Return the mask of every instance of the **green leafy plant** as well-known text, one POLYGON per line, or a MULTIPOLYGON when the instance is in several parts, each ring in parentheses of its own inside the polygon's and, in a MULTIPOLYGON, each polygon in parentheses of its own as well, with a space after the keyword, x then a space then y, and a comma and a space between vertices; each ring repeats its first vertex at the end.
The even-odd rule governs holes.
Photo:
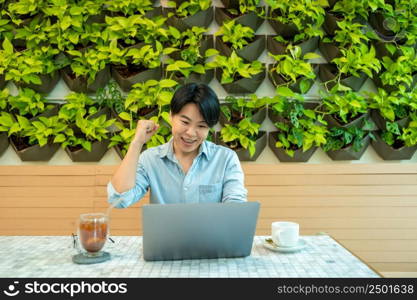
POLYGON ((69 62, 65 56, 58 56, 60 50, 45 46, 34 49, 29 49, 19 52, 13 52, 13 59, 8 64, 6 71, 6 80, 12 80, 16 82, 32 83, 38 85, 42 84, 42 82, 38 75, 44 75, 51 74, 66 66, 69 62))
POLYGON ((260 125, 256 123, 251 122, 249 118, 243 118, 239 123, 234 125, 230 124, 226 124, 220 131, 220 136, 221 140, 227 144, 230 148, 234 150, 238 150, 242 148, 248 149, 251 157, 255 154, 256 148, 256 140, 258 136, 260 125))
POLYGON ((322 100, 322 104, 317 109, 326 114, 331 114, 339 121, 346 124, 353 120, 362 114, 366 113, 368 112, 369 104, 368 100, 363 96, 358 93, 349 90, 348 92, 342 93, 335 92, 325 96, 322 100))
MULTIPOLYGON (((182 18, 194 15, 200 11, 203 11, 209 9, 211 5, 212 1, 210 0, 189 0, 183 2, 176 8, 175 15, 182 18)), ((172 1, 169 1, 168 4, 171 7, 175 7, 177 6, 176 2, 172 1)), ((170 13, 169 16, 174 15, 174 13, 170 13)))
POLYGON ((85 117, 79 112, 76 116, 76 126, 81 132, 80 134, 76 134, 72 135, 70 133, 65 136, 65 140, 62 144, 62 148, 68 147, 71 149, 76 149, 81 147, 90 152, 91 152, 93 142, 105 140, 109 139, 109 132, 108 128, 114 124, 115 119, 107 119, 106 115, 102 115, 96 118, 89 119, 85 117))
POLYGON ((32 90, 28 88, 24 88, 19 91, 18 95, 9 97, 9 104, 11 111, 15 112, 21 116, 25 116, 32 117, 36 116, 45 111, 53 108, 53 104, 48 104, 46 99, 39 94, 32 90))
POLYGON ((367 20, 370 11, 372 12, 384 6, 385 6, 384 0, 372 0, 368 1, 356 0, 341 0, 337 1, 332 9, 333 12, 336 12, 346 16, 347 19, 353 20, 355 17, 360 16, 367 20))
POLYGON ((417 4, 415 1, 401 0, 394 0, 394 5, 384 4, 380 3, 378 13, 379 11, 385 20, 384 26, 387 26, 394 36, 393 40, 397 41, 402 40, 404 41, 405 45, 412 46, 416 43, 417 39, 417 27, 414 25, 417 24, 417 16, 416 12, 417 8, 417 4))
POLYGON ((2 48, 4 49, 0 49, 0 75, 4 75, 7 70, 10 64, 12 64, 14 60, 14 52, 13 47, 11 43, 8 38, 5 38, 3 42, 2 43, 2 48))
POLYGON ((364 138, 368 133, 371 137, 371 138, 375 139, 372 133, 360 128, 353 126, 348 128, 344 128, 334 127, 330 129, 326 137, 326 144, 322 145, 322 149, 327 152, 328 151, 335 151, 343 149, 352 146, 353 151, 357 152, 361 150, 365 143, 364 138))
POLYGON ((200 59, 204 58, 200 53, 200 49, 201 43, 204 37, 204 33, 206 33, 208 29, 200 27, 194 26, 193 27, 182 32, 183 33, 173 31, 171 32, 175 38, 171 46, 178 49, 182 52, 180 54, 182 60, 190 64, 194 64, 200 59))
POLYGON ((323 34, 320 28, 324 21, 325 12, 324 7, 328 5, 327 0, 312 1, 308 0, 301 0, 297 1, 287 0, 264 0, 269 7, 269 11, 267 19, 276 20, 284 24, 294 24, 299 32, 295 38, 294 36, 294 42, 315 36, 322 36, 323 34))
POLYGON ((294 93, 286 87, 281 87, 277 89, 277 95, 273 99, 272 109, 274 113, 280 115, 283 119, 274 124, 278 129, 277 141, 275 146, 278 148, 283 148, 288 156, 293 157, 296 150, 301 149, 305 152, 314 146, 320 147, 326 143, 326 137, 328 133, 328 129, 326 128, 327 122, 323 120, 321 114, 316 114, 313 110, 305 108, 303 104, 303 96, 294 93), (293 98, 288 98, 289 95, 293 98))
POLYGON ((220 107, 227 120, 233 123, 237 123, 243 119, 251 119, 254 114, 261 109, 265 107, 269 103, 270 97, 259 97, 255 94, 251 94, 249 98, 239 98, 232 96, 227 96, 224 100, 225 104, 220 107))
POLYGON ((86 48, 82 51, 76 50, 69 50, 66 52, 72 56, 72 57, 70 66, 76 77, 86 77, 88 84, 93 83, 96 77, 97 73, 104 69, 110 60, 111 53, 107 47, 100 47, 100 45, 96 45, 95 47, 86 48))
POLYGON ((324 37, 322 41, 325 43, 335 42, 339 48, 343 49, 350 48, 351 46, 363 44, 368 42, 373 35, 370 33, 364 33, 365 25, 358 23, 354 22, 348 19, 345 19, 337 22, 338 27, 335 31, 335 37, 324 37))
POLYGON ((158 67, 161 65, 163 55, 167 55, 177 50, 174 48, 163 48, 162 44, 156 41, 155 48, 150 45, 146 45, 138 49, 136 48, 131 48, 126 55, 129 61, 133 64, 137 66, 141 66, 147 69, 150 69, 158 67))
POLYGON ((243 59, 237 55, 235 51, 233 51, 230 57, 219 55, 215 56, 215 60, 206 64, 207 68, 220 68, 222 71, 221 84, 226 84, 231 83, 242 78, 249 78, 263 71, 264 67, 260 61, 254 61, 251 63, 245 63, 243 59))
POLYGON ((403 129, 403 132, 401 136, 401 140, 403 140, 406 146, 410 147, 416 145, 417 143, 417 115, 415 112, 410 114, 411 121, 410 122, 407 127, 403 129))
POLYGON ((255 36, 255 32, 250 27, 235 23, 235 20, 231 20, 231 21, 223 23, 219 30, 214 34, 217 36, 221 36, 223 42, 230 45, 232 50, 240 50, 254 40, 255 36))
POLYGON ((400 49, 402 54, 395 59, 385 56, 382 58, 383 72, 380 73, 380 78, 383 84, 387 85, 396 86, 398 87, 401 83, 407 87, 411 87, 413 82, 413 76, 416 71, 417 73, 417 58, 415 49, 411 47, 401 46, 400 49))
POLYGON ((392 122, 387 122, 386 126, 386 130, 383 130, 381 136, 384 141, 393 148, 398 149, 404 146, 409 147, 413 146, 417 144, 417 116, 416 112, 410 113, 411 122, 405 127, 400 126, 398 123, 392 122))
MULTIPOLYGON (((38 13, 42 8, 46 6, 47 1, 39 0, 20 0, 8 4, 7 10, 13 18, 15 21, 15 19, 19 20, 19 15, 34 15, 38 13)), ((18 25, 21 22, 17 22, 18 25)))
POLYGON ((148 11, 152 10, 153 6, 153 1, 149 0, 106 0, 105 3, 107 10, 118 13, 120 12, 124 14, 125 15, 131 15, 139 13, 141 15, 143 15, 148 11))
POLYGON ((20 130, 20 128, 19 123, 18 123, 13 115, 5 111, 1 111, 0 114, 0 132, 4 132, 8 134, 8 136, 9 136, 15 132, 19 132, 20 130))
POLYGON ((98 106, 96 101, 87 95, 83 93, 78 93, 72 92, 65 97, 66 103, 62 105, 60 109, 58 115, 60 117, 58 118, 70 123, 74 123, 77 115, 85 116, 90 115, 97 113, 100 108, 98 106))
POLYGON ((116 134, 115 132, 110 139, 110 143, 108 147, 109 148, 113 147, 118 146, 120 150, 123 157, 124 157, 135 135, 136 129, 136 127, 132 128, 128 128, 124 126, 124 124, 120 122, 116 122, 115 125, 119 130, 116 134))
POLYGON ((179 60, 176 61, 172 59, 168 59, 166 62, 167 64, 166 71, 169 72, 177 72, 177 74, 180 74, 186 78, 188 78, 191 73, 204 74, 205 74, 206 70, 202 64, 191 64, 185 61, 179 60))
POLYGON ((169 122, 169 116, 163 115, 163 108, 169 104, 173 96, 174 90, 178 83, 176 81, 168 79, 164 79, 159 81, 155 80, 149 80, 143 83, 136 83, 126 98, 124 105, 125 111, 118 115, 121 119, 130 123, 129 129, 133 129, 133 121, 138 119, 140 115, 143 115, 157 108, 158 108, 158 116, 164 116, 165 121, 169 122))
POLYGON ((256 12, 258 15, 263 16, 265 13, 264 9, 260 9, 259 4, 260 6, 260 0, 239 0, 239 12, 235 10, 231 9, 228 9, 228 10, 231 14, 238 15, 239 13, 244 14, 250 12, 256 12))
POLYGON ((26 21, 19 26, 16 26, 13 31, 14 35, 13 39, 21 40, 25 41, 24 45, 18 45, 17 49, 18 48, 25 48, 34 49, 45 45, 50 43, 48 33, 44 29, 51 25, 51 20, 47 18, 42 17, 42 14, 38 14, 31 18, 29 23, 26 21))
POLYGON ((94 101, 99 107, 108 107, 113 110, 117 113, 121 113, 124 109, 124 98, 115 80, 111 79, 108 84, 104 87, 97 90, 96 95, 94 101))
POLYGON ((127 17, 120 16, 112 17, 106 16, 105 20, 106 24, 106 28, 103 32, 102 36, 104 40, 118 40, 122 46, 127 46, 136 44, 142 42, 152 45, 158 41, 161 42, 165 42, 172 39, 172 31, 176 30, 175 28, 171 27, 167 29, 164 25, 165 25, 166 18, 160 18, 150 19, 140 15, 135 14, 127 17))
POLYGON ((75 2, 68 2, 64 0, 56 0, 50 2, 43 10, 46 16, 53 20, 42 29, 47 33, 50 43, 56 44, 59 50, 63 51, 68 50, 77 50, 92 44, 103 42, 102 34, 105 24, 94 21, 94 18, 100 15, 103 10, 103 1, 84 0, 75 2))
POLYGON ((38 144, 40 147, 44 146, 49 143, 61 143, 65 141, 65 135, 72 134, 73 130, 69 128, 67 124, 59 121, 58 116, 53 116, 48 118, 44 117, 41 117, 37 120, 30 122, 27 118, 18 115, 17 117, 20 127, 21 131, 20 137, 24 140, 26 137, 28 140, 28 145, 34 145, 38 144))
POLYGON ((409 113, 410 108, 408 95, 404 92, 395 92, 389 93, 382 89, 378 89, 378 93, 371 93, 369 100, 370 102, 368 107, 378 110, 383 118, 389 121, 393 122, 401 119, 406 117, 409 113))
POLYGON ((4 89, 0 91, 0 111, 5 111, 8 105, 8 100, 10 96, 10 93, 8 88, 4 88, 4 89))
POLYGON ((12 40, 13 38, 13 26, 10 21, 10 20, 0 15, 0 40, 4 40, 6 37, 8 40, 12 40))
POLYGON ((316 76, 313 70, 312 66, 309 62, 305 61, 309 59, 319 58, 320 56, 312 52, 306 53, 303 57, 301 47, 297 46, 290 45, 285 49, 288 54, 276 55, 269 53, 269 55, 275 59, 276 63, 270 68, 269 72, 275 72, 282 77, 286 81, 285 85, 289 85, 296 82, 300 77, 303 78, 300 83, 300 88, 303 94, 310 89, 311 85, 311 79, 315 79, 316 76))
POLYGON ((334 59, 332 61, 337 67, 338 73, 333 80, 337 82, 338 86, 340 86, 340 80, 345 77, 351 76, 360 77, 361 73, 365 73, 368 77, 373 78, 373 72, 378 73, 381 68, 381 64, 379 60, 375 57, 375 50, 373 46, 369 47, 363 43, 358 46, 352 47, 348 49, 341 49, 342 56, 334 59))

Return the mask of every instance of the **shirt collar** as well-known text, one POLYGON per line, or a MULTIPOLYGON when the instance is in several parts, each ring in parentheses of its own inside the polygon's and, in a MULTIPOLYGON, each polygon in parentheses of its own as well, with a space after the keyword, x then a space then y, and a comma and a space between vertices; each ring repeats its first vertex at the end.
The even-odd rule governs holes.
MULTIPOLYGON (((172 160, 175 161, 174 158, 173 143, 173 139, 171 136, 171 139, 166 143, 162 145, 161 144, 160 153, 160 158, 167 157, 172 160)), ((209 153, 207 143, 209 143, 205 140, 200 146, 199 148, 199 152, 197 156, 197 157, 203 154, 208 160, 209 158, 209 153)))

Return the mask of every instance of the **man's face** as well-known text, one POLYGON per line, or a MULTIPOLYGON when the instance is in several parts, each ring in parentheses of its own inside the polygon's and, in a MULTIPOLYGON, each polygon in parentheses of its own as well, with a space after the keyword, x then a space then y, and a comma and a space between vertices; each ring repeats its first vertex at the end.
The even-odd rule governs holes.
POLYGON ((185 155, 194 153, 197 154, 200 145, 207 137, 209 130, 208 126, 200 112, 197 105, 193 103, 189 103, 184 106, 178 114, 171 115, 172 131, 174 146, 174 152, 179 154, 183 154, 185 155))

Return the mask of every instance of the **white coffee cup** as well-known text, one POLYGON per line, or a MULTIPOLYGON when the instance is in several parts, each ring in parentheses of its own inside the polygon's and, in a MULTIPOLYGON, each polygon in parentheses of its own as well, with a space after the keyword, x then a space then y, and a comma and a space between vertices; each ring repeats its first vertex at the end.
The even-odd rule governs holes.
POLYGON ((275 244, 281 247, 293 247, 297 245, 299 238, 299 224, 292 222, 273 222, 271 225, 271 234, 272 232, 271 238, 275 244))

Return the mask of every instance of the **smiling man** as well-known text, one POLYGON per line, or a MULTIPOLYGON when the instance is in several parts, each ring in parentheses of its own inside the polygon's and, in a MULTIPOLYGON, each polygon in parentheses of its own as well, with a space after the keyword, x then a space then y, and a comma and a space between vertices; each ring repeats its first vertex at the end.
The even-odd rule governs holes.
POLYGON ((149 120, 139 120, 134 138, 130 145, 126 155, 107 186, 109 203, 118 203, 116 207, 127 207, 139 201, 150 188, 150 202, 159 204, 174 203, 241 202, 246 201, 247 191, 244 186, 244 177, 238 157, 234 151, 206 140, 210 128, 217 123, 220 111, 219 101, 213 90, 205 84, 190 83, 181 87, 175 92, 170 106, 171 110, 172 138, 168 143, 148 149, 141 153, 142 148, 156 132, 160 126, 149 120))

